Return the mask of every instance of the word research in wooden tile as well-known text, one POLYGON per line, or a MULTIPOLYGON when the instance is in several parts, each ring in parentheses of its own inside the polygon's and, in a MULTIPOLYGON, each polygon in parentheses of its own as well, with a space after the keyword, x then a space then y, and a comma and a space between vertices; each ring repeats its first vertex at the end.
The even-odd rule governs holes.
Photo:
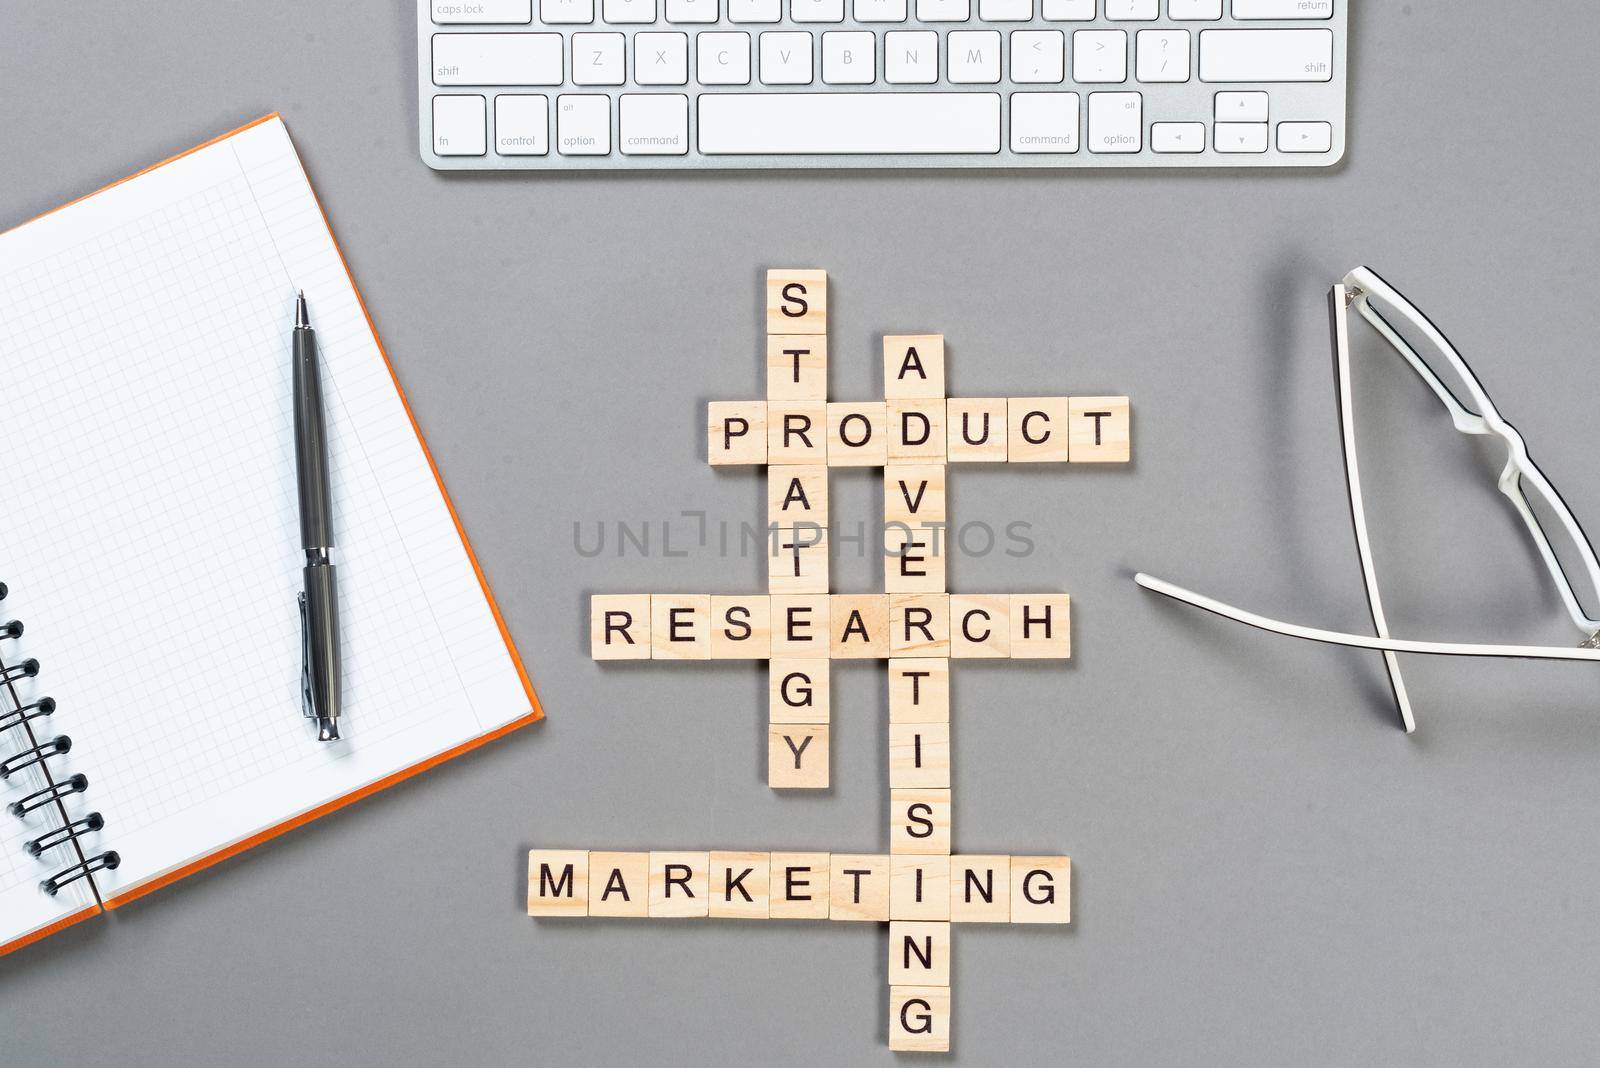
MULTIPOLYGON (((768 674, 767 785, 799 794, 831 787, 831 727, 847 713, 831 700, 831 671, 840 660, 881 662, 888 693, 888 820, 876 855, 800 849, 531 850, 528 857, 528 913, 537 917, 604 917, 876 923, 888 926, 888 1045, 895 1050, 948 1053, 952 1048, 951 984, 955 969, 953 926, 970 924, 1065 925, 1071 921, 1071 862, 1052 853, 957 853, 951 664, 968 659, 1067 662, 1072 652, 1071 597, 1036 577, 1013 591, 952 592, 948 587, 946 485, 953 467, 970 464, 1127 464, 1133 450, 1128 397, 1091 395, 948 397, 946 340, 936 333, 882 338, 883 398, 861 401, 829 399, 828 276, 821 270, 770 270, 766 283, 765 398, 709 402, 705 416, 707 459, 714 466, 765 469, 769 550, 767 590, 595 594, 590 604, 590 642, 596 661, 763 661, 768 674), (882 591, 835 591, 830 580, 829 472, 846 467, 878 469, 883 478, 882 591)), ((882 998, 862 992, 864 1015, 882 998)))

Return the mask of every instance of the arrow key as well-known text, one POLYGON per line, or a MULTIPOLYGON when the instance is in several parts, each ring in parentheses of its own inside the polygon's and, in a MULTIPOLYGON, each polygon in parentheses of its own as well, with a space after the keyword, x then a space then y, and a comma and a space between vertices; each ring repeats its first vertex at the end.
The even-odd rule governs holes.
POLYGON ((1268 147, 1268 135, 1269 127, 1267 123, 1225 122, 1216 122, 1213 129, 1214 147, 1218 153, 1245 153, 1256 154, 1266 152, 1268 147))
POLYGON ((1277 147, 1281 153, 1326 153, 1332 151, 1332 125, 1327 122, 1280 122, 1277 127, 1277 147))

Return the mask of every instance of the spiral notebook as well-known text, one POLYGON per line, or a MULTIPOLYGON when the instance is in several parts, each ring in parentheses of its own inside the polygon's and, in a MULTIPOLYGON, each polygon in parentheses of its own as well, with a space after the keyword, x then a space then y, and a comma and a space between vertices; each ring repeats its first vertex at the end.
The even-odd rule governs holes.
POLYGON ((0 236, 0 367, 4 367, 4 445, 0 459, 0 742, 0 954, 134 898, 540 717, 540 708, 280 118, 271 115, 0 236), (297 499, 293 461, 289 338, 293 293, 305 290, 321 347, 331 446, 343 640, 344 742, 319 745, 301 712, 297 499))

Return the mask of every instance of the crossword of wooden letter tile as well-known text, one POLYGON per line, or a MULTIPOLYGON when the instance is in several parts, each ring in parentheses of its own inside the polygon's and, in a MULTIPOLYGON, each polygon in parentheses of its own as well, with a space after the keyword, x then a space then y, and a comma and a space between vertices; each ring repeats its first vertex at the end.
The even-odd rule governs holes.
POLYGON ((826 790, 830 785, 831 661, 883 661, 888 683, 889 826, 885 853, 531 850, 528 857, 528 913, 536 917, 698 918, 888 923, 889 1047, 896 1051, 946 1052, 950 1049, 952 924, 1068 924, 1071 916, 1071 862, 1065 855, 953 854, 950 663, 975 658, 1063 661, 1071 657, 1071 599, 1065 592, 952 593, 947 590, 949 464, 1127 463, 1131 456, 1130 399, 1116 396, 956 398, 947 395, 945 338, 934 333, 883 337, 884 398, 865 401, 828 400, 828 278, 823 270, 773 269, 766 278, 766 396, 762 400, 709 402, 705 422, 709 465, 766 467, 765 593, 597 594, 591 598, 590 651, 595 661, 768 661, 767 782, 772 790, 826 790), (882 535, 883 593, 844 593, 831 590, 829 474, 833 466, 882 469, 882 535))

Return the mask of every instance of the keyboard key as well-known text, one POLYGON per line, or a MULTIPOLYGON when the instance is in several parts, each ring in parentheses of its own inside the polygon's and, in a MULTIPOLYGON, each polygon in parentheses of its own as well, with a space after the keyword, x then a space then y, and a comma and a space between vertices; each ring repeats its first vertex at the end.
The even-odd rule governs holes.
POLYGON ((448 33, 433 35, 434 82, 438 85, 560 85, 563 80, 562 60, 563 38, 557 33, 448 33))
POLYGON ((1323 20, 1332 18, 1334 11, 1334 0, 1234 0, 1232 7, 1233 18, 1244 20, 1284 20, 1307 19, 1323 20))
POLYGON ((1277 128, 1277 147, 1280 152, 1291 153, 1326 153, 1332 151, 1332 125, 1327 122, 1280 122, 1277 128))
POLYGON ((993 154, 1000 149, 1000 95, 993 93, 910 93, 868 92, 704 94, 698 98, 698 150, 707 155, 790 154, 993 154))
POLYGON ((588 24, 594 21, 594 0, 540 0, 540 21, 547 25, 576 24, 588 24))
POLYGON ((866 31, 838 31, 824 33, 822 40, 822 80, 828 84, 872 84, 876 78, 876 35, 866 31))
POLYGON ((1223 0, 1168 0, 1168 14, 1171 19, 1177 21, 1211 21, 1220 20, 1222 16, 1223 0))
POLYGON ((575 33, 572 38, 572 82, 583 86, 622 85, 625 79, 625 36, 620 33, 575 33))
POLYGON ((619 116, 619 143, 623 155, 686 155, 688 150, 688 97, 677 94, 624 94, 620 97, 619 116))
POLYGON ((715 24, 719 19, 719 0, 666 0, 666 21, 670 23, 689 24, 715 24))
POLYGON ((902 84, 933 84, 938 78, 938 33, 909 31, 885 33, 885 77, 887 82, 902 84))
POLYGON ((1001 37, 999 31, 953 31, 947 35, 947 77, 952 84, 994 84, 1000 80, 1000 59, 1001 37))
POLYGON ((564 155, 608 155, 610 151, 610 130, 609 97, 602 95, 563 95, 557 98, 558 128, 558 151, 564 155))
POLYGON ((680 32, 639 32, 634 37, 634 81, 640 85, 685 85, 687 81, 687 35, 680 32))
POLYGON ((791 20, 797 23, 838 23, 844 21, 845 0, 790 0, 791 20))
POLYGON ((656 21, 656 0, 603 0, 603 17, 605 22, 613 24, 650 24, 656 21))
POLYGON ((475 95, 435 95, 433 99, 433 151, 440 156, 483 156, 486 150, 486 102, 484 97, 475 95))
POLYGON ((1080 101, 1077 93, 1037 92, 1018 92, 1011 95, 1011 150, 1020 153, 1073 153, 1078 151, 1078 138, 1080 101))
POLYGON ((1153 21, 1159 17, 1159 0, 1105 0, 1106 19, 1114 21, 1153 21))
POLYGON ((856 21, 862 23, 900 23, 905 21, 907 16, 907 0, 853 0, 853 16, 856 21))
POLYGON ((916 18, 922 22, 964 22, 970 18, 970 0, 916 0, 916 18))
POLYGON ((1200 33, 1200 78, 1207 82, 1326 82, 1332 79, 1333 49, 1333 32, 1326 29, 1207 29, 1200 33))
POLYGON ((1233 92, 1219 92, 1215 95, 1214 110, 1214 119, 1219 122, 1267 122, 1269 117, 1269 96, 1267 92, 1251 91, 1235 91, 1233 92))
POLYGON ((1121 83, 1127 78, 1127 33, 1121 30, 1080 30, 1073 33, 1073 76, 1075 81, 1082 83, 1121 83))
POLYGON ((1188 154, 1199 153, 1204 150, 1206 141, 1206 125, 1202 122, 1158 122, 1151 125, 1151 147, 1154 152, 1168 154, 1173 153, 1188 154))
POLYGON ((1027 22, 1033 18, 1033 0, 979 0, 979 17, 982 21, 999 22, 1027 22))
POLYGON ((548 155, 549 109, 548 97, 541 95, 500 95, 495 100, 495 148, 500 155, 548 155))
POLYGON ((1095 0, 1043 0, 1042 5, 1043 18, 1048 21, 1092 21, 1095 17, 1095 0))
POLYGON ((775 23, 780 21, 782 16, 782 7, 781 0, 728 0, 728 20, 734 23, 775 23))
POLYGON ((1059 30, 1023 31, 1011 32, 1011 80, 1019 84, 1034 83, 1060 83, 1064 76, 1065 34, 1059 30))
POLYGON ((1264 153, 1268 146, 1268 124, 1251 122, 1217 122, 1213 129, 1214 147, 1218 153, 1264 153))
POLYGON ((759 74, 761 82, 768 85, 792 85, 809 84, 813 81, 812 36, 809 32, 791 31, 762 32, 759 37, 759 74))
POLYGON ((1089 94, 1088 148, 1092 153, 1138 153, 1142 146, 1142 95, 1136 92, 1097 92, 1089 94))
POLYGON ((531 21, 531 0, 431 0, 432 21, 437 24, 495 23, 514 24, 525 24, 531 21))
POLYGON ((1176 83, 1187 82, 1190 77, 1190 33, 1186 30, 1139 30, 1136 36, 1136 77, 1139 82, 1156 83, 1171 82, 1176 83))
POLYGON ((743 32, 702 32, 697 35, 697 57, 696 78, 702 85, 748 85, 750 80, 750 34, 743 32))

